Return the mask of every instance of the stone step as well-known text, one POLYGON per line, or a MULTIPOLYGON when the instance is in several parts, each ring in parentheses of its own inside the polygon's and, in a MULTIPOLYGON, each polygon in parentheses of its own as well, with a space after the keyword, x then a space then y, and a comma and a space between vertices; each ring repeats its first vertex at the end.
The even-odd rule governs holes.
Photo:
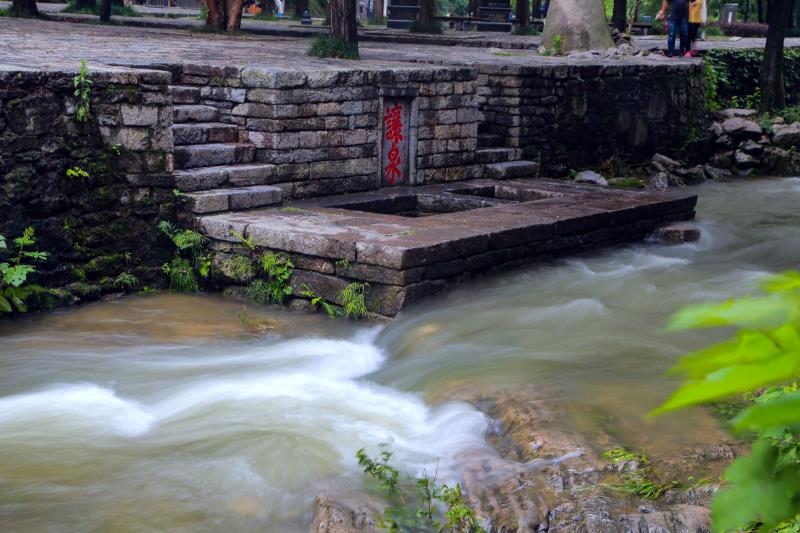
POLYGON ((266 184, 272 180, 276 174, 276 166, 269 164, 242 164, 238 165, 229 165, 202 167, 173 171, 176 182, 176 186, 179 191, 187 192, 211 189, 224 185, 241 187, 266 184))
POLYGON ((519 160, 522 154, 520 149, 510 148, 481 148, 476 151, 476 162, 485 164, 503 162, 519 160))
POLYGON ((203 105, 173 105, 173 123, 177 124, 182 123, 215 122, 219 120, 219 112, 215 107, 203 105))
POLYGON ((175 146, 196 144, 217 143, 238 142, 239 138, 238 128, 235 124, 213 123, 188 123, 176 124, 172 127, 175 146))
POLYGON ((488 164, 485 167, 485 177, 493 179, 511 179, 527 177, 535 177, 538 172, 538 164, 534 162, 523 160, 517 161, 503 162, 488 164))
POLYGON ((248 187, 210 190, 187 193, 190 208, 194 214, 204 214, 246 209, 251 209, 280 204, 282 200, 282 189, 274 186, 262 185, 248 187))
POLYGON ((252 144, 238 143, 216 143, 212 144, 203 144, 176 146, 174 150, 174 169, 182 169, 228 165, 253 162, 255 148, 252 144))
POLYGON ((478 149, 483 148, 504 147, 505 143, 503 136, 496 134, 492 134, 482 133, 478 135, 478 149))
POLYGON ((200 102, 201 94, 200 87, 188 86, 169 86, 169 91, 172 98, 173 105, 184 104, 197 104, 200 102))

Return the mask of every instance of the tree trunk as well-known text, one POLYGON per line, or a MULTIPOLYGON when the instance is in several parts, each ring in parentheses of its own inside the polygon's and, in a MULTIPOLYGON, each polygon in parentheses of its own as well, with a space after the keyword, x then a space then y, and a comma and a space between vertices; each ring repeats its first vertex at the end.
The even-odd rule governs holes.
POLYGON ((469 0, 468 7, 468 14, 470 17, 477 18, 479 15, 479 0, 469 0))
POLYGON ((375 0, 374 7, 375 11, 374 16, 374 21, 378 24, 383 24, 384 20, 384 0, 375 0))
POLYGON ((612 19, 612 26, 620 32, 625 32, 627 28, 627 0, 614 0, 612 19))
POLYGON ((603 0, 551 0, 542 39, 543 46, 550 48, 557 48, 556 43, 561 41, 561 51, 566 53, 577 50, 605 50, 614 46, 610 33, 603 0))
POLYGON ((308 9, 308 0, 296 0, 295 5, 295 18, 301 18, 305 10, 308 9))
POLYGON ((355 0, 331 0, 329 5, 331 32, 331 36, 353 46, 357 49, 358 43, 357 29, 356 10, 355 0))
POLYGON ((518 28, 526 30, 530 27, 530 21, 529 0, 516 0, 516 9, 515 16, 516 20, 515 22, 518 28))
POLYGON ((220 33, 227 27, 227 14, 225 10, 225 5, 224 0, 208 0, 208 12, 206 22, 206 26, 209 30, 220 33))
POLYGON ((627 25, 627 33, 631 34, 632 30, 633 24, 639 20, 639 16, 641 8, 641 0, 634 0, 632 9, 631 10, 627 25))
POLYGON ((225 4, 226 10, 226 16, 227 20, 226 29, 227 32, 237 32, 240 30, 241 26, 242 15, 244 0, 228 0, 225 4))
POLYGON ((39 16, 39 12, 35 0, 12 0, 10 11, 13 16, 20 17, 32 17, 39 16))
POLYGON ((100 21, 106 23, 110 22, 111 17, 111 13, 112 1, 110 0, 101 0, 100 13, 100 21))
POLYGON ((541 17, 541 10, 542 0, 533 0, 531 8, 532 18, 535 19, 540 19, 541 17))
POLYGON ((435 4, 434 0, 419 0, 419 8, 418 22, 423 31, 430 31, 434 24, 435 8, 435 4))
POLYGON ((768 9, 769 25, 764 53, 764 60, 761 67, 760 82, 762 98, 761 107, 761 112, 784 109, 785 105, 784 62, 784 41, 786 33, 787 21, 790 15, 791 0, 770 0, 768 9))
POLYGON ((95 9, 96 7, 96 0, 76 0, 76 10, 95 9))
POLYGON ((757 0, 757 11, 758 21, 759 23, 763 23, 764 21, 763 6, 763 0, 757 0))

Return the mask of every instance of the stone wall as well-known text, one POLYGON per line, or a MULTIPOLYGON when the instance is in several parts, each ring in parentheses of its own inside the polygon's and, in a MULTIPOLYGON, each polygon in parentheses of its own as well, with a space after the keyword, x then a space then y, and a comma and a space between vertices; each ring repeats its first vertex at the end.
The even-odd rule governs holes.
POLYGON ((579 62, 566 59, 558 63, 541 63, 534 65, 481 66, 479 103, 485 119, 481 132, 501 136, 509 147, 522 148, 525 158, 542 163, 544 173, 564 174, 568 170, 597 165, 612 157, 635 163, 646 161, 656 152, 669 153, 678 149, 703 126, 706 110, 702 65, 695 63, 644 62, 647 60, 579 62))
MULTIPOLYGON (((414 107, 409 185, 479 177, 482 168, 474 162, 478 128, 477 69, 464 67, 370 68, 355 70, 275 70, 185 64, 167 67, 173 72, 173 84, 186 87, 200 87, 202 104, 222 110, 221 120, 241 126, 240 141, 255 144, 257 162, 276 164, 277 169, 270 184, 282 184, 285 196, 298 198, 377 189, 381 182, 379 163, 383 140, 381 119, 385 100, 405 97, 414 107)), ((175 105, 193 102, 182 98, 179 88, 173 93, 175 105)))
POLYGON ((87 122, 76 121, 73 82, 74 72, 33 71, 0 66, 0 233, 7 238, 17 237, 28 225, 36 228, 36 249, 50 253, 47 261, 38 264, 32 281, 45 286, 67 288, 46 294, 45 307, 56 300, 93 299, 106 292, 122 290, 113 280, 124 271, 136 275, 142 286, 163 279, 159 266, 169 254, 155 229, 158 219, 172 219, 174 201, 172 171, 172 112, 168 90, 168 72, 124 70, 92 72, 91 112, 87 122))

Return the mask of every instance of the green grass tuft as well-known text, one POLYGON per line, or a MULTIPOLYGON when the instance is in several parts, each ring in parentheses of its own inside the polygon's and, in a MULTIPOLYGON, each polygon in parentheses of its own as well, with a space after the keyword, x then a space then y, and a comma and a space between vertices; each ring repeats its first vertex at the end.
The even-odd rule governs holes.
POLYGON ((338 299, 343 308, 345 317, 360 320, 367 317, 368 313, 365 301, 365 294, 368 284, 355 282, 350 284, 340 291, 338 295, 338 299))
POLYGON ((312 45, 308 51, 308 55, 313 57, 346 59, 355 60, 359 59, 358 45, 348 43, 340 39, 329 36, 318 36, 312 41, 312 45))

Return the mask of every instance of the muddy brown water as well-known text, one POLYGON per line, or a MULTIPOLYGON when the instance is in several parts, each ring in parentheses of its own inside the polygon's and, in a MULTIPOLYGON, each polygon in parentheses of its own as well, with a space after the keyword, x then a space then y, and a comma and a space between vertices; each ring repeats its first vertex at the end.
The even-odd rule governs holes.
POLYGON ((130 297, 0 324, 0 531, 305 531, 309 525, 317 492, 359 487, 362 481, 353 454, 363 446, 374 452, 380 443, 391 443, 397 465, 411 475, 438 465, 440 478, 456 479, 459 454, 496 454, 486 441, 495 423, 481 412, 481 402, 463 401, 532 384, 563 400, 566 414, 561 423, 585 434, 597 451, 621 444, 659 454, 719 431, 715 419, 703 409, 647 421, 641 416, 665 398, 675 383, 661 376, 680 354, 721 337, 722 333, 665 331, 667 317, 686 304, 747 294, 767 274, 800 266, 800 178, 708 184, 696 189, 701 196, 698 221, 704 235, 699 243, 674 247, 643 243, 488 277, 412 309, 388 325, 362 325, 244 305, 219 296, 162 294, 130 297))

